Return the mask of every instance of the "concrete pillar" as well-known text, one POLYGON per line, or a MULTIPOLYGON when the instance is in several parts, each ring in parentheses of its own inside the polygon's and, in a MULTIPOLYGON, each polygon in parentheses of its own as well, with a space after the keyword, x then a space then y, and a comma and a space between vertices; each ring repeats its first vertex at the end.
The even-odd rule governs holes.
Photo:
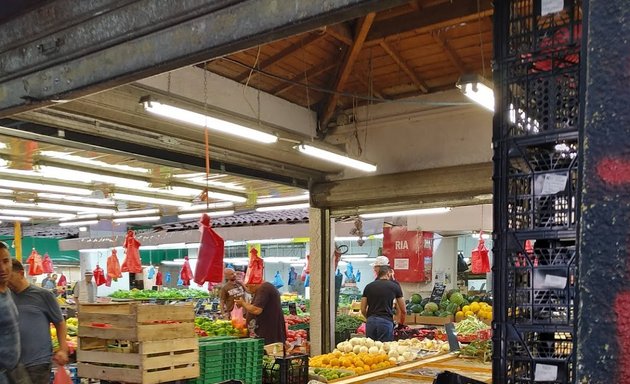
POLYGON ((586 53, 585 102, 582 154, 583 158, 581 226, 579 236, 580 262, 578 339, 577 348, 577 383, 630 383, 630 317, 627 312, 630 305, 630 111, 627 104, 630 99, 630 31, 630 10, 627 0, 586 0, 585 14, 588 20, 586 53))

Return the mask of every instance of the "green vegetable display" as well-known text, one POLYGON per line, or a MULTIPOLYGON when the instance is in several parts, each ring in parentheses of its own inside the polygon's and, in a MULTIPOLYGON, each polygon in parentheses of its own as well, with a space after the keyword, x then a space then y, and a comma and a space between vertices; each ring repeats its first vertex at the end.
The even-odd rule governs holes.
POLYGON ((463 356, 476 357, 480 359, 485 362, 490 361, 492 357, 492 341, 488 340, 482 341, 474 341, 467 345, 462 347, 461 348, 459 353, 463 356))
POLYGON ((365 321, 357 316, 343 315, 336 316, 335 327, 336 332, 350 331, 355 332, 360 325, 365 321))
POLYGON ((207 336, 211 337, 216 336, 239 336, 241 332, 237 329, 233 327, 230 321, 226 320, 213 320, 208 318, 200 317, 196 317, 194 322, 196 327, 206 332, 207 336))
POLYGON ((491 328, 489 326, 473 316, 468 316, 466 319, 456 323, 455 328, 456 332, 460 335, 470 335, 475 333, 481 330, 485 330, 491 328))
POLYGON ((207 298, 211 297, 207 292, 194 289, 165 289, 160 291, 148 290, 119 290, 109 295, 111 298, 118 299, 147 300, 151 299, 170 300, 181 300, 193 298, 194 299, 207 298))

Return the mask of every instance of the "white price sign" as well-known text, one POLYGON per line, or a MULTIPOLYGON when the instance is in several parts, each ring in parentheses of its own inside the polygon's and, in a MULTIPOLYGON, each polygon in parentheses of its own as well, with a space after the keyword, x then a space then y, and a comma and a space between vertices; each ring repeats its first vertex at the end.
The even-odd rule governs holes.
POLYGON ((564 7, 564 0, 541 0, 541 16, 544 16, 551 13, 556 13, 561 11, 564 7))
POLYGON ((539 381, 556 381, 558 372, 558 366, 554 365, 542 364, 538 363, 540 364, 536 364, 535 374, 534 377, 534 381, 538 382, 539 381))
POLYGON ((395 258, 394 261, 394 269, 397 270, 409 270, 409 259, 397 258, 395 258))

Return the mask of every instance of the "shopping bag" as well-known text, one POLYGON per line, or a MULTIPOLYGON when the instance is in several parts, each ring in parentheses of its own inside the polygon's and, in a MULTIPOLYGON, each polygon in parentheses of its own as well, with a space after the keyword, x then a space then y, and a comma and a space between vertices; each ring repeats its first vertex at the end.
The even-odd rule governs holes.
POLYGON ((123 246, 126 250, 126 256, 121 267, 122 272, 138 273, 142 273, 142 269, 141 262, 139 252, 140 243, 135 237, 135 231, 129 230, 125 239, 123 246))
POLYGON ((65 368, 65 367, 61 366, 57 366, 56 372, 54 377, 53 384, 72 384, 72 381, 65 368))
POLYGON ((107 276, 116 282, 118 278, 122 277, 121 268, 117 255, 117 251, 114 249, 112 249, 111 255, 108 257, 106 266, 107 268, 107 276))
POLYGON ((67 285, 67 279, 66 277, 62 272, 57 282, 57 286, 64 287, 67 285))
POLYGON ((42 263, 43 271, 45 273, 54 273, 54 268, 53 263, 48 253, 45 253, 42 263))
POLYGON ((297 272, 295 271, 295 267, 291 266, 288 275, 288 285, 291 286, 295 285, 296 284, 297 276, 297 272))
POLYGON ((27 262, 29 265, 29 275, 34 276, 43 274, 43 262, 41 256, 34 248, 33 249, 28 259, 27 258, 27 262))
POLYGON ((224 265, 223 261, 224 253, 224 240, 211 228, 210 217, 204 213, 200 221, 201 238, 194 278, 195 283, 202 286, 205 282, 214 283, 221 283, 223 278, 223 273, 224 265))
POLYGON ((191 269, 188 256, 184 257, 184 261, 180 274, 180 278, 182 281, 182 285, 186 286, 190 286, 190 281, 193 280, 193 276, 192 269, 191 269))
POLYGON ((284 283, 280 275, 280 273, 281 272, 277 271, 274 277, 273 281, 273 285, 278 289, 279 289, 284 286, 284 283))
POLYGON ((95 269, 93 270, 93 274, 94 282, 97 287, 106 284, 106 280, 104 270, 97 264, 95 269))
POLYGON ((471 272, 474 274, 481 274, 490 272, 490 267, 489 258, 488 254, 489 252, 485 245, 485 242, 482 236, 484 234, 480 232, 479 242, 477 248, 472 251, 471 260, 471 272))
POLYGON ((158 286, 162 286, 163 284, 163 277, 162 272, 158 271, 156 274, 155 281, 155 285, 158 286))
POLYGON ((248 268, 244 280, 245 284, 260 284, 264 281, 263 277, 264 267, 263 260, 258 256, 258 252, 254 247, 250 251, 250 258, 248 268))

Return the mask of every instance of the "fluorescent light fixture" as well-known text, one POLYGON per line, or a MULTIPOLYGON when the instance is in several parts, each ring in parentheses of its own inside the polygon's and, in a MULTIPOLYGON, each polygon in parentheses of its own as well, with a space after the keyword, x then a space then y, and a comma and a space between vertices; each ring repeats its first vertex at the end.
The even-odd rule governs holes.
POLYGON ((19 181, 4 179, 0 179, 0 187, 10 188, 15 189, 21 189, 37 191, 58 193, 63 194, 86 195, 92 195, 92 190, 85 188, 70 187, 55 185, 45 184, 34 182, 29 182, 19 181))
POLYGON ((309 194, 307 193, 305 194, 296 196, 278 197, 261 198, 257 199, 256 204, 259 205, 275 204, 295 202, 298 201, 309 201, 309 194))
POLYGON ((86 226, 93 225, 98 223, 98 220, 87 220, 83 221, 68 221, 60 222, 58 225, 62 227, 82 226, 86 226))
POLYGON ((296 147, 301 152, 307 155, 331 162, 357 169, 366 172, 374 172, 377 170, 377 166, 372 164, 351 158, 346 155, 344 155, 322 149, 306 144, 302 144, 296 147))
POLYGON ((79 215, 68 218, 60 219, 60 221, 82 220, 94 219, 98 218, 98 215, 96 214, 89 214, 85 215, 79 215))
POLYGON ((68 213, 64 213, 34 210, 7 209, 0 209, 0 215, 6 215, 25 216, 29 217, 52 218, 62 218, 71 217, 75 215, 68 213))
POLYGON ((113 206, 116 204, 115 201, 107 199, 78 196, 67 195, 50 193, 38 193, 37 196, 45 199, 65 201, 98 205, 113 206))
POLYGON ((159 250, 160 249, 173 249, 186 248, 186 243, 180 242, 182 243, 171 243, 161 244, 157 246, 159 250))
POLYGON ((276 239, 269 239, 249 240, 245 242, 248 244, 269 244, 288 243, 292 243, 294 239, 290 238, 280 238, 276 239))
POLYGON ((139 216, 143 216, 157 214, 161 211, 158 209, 144 209, 142 210, 128 211, 124 211, 114 212, 113 215, 115 217, 120 217, 139 216))
POLYGON ((208 191, 208 197, 219 200, 226 200, 237 203, 243 203, 247 201, 247 198, 243 196, 230 194, 226 192, 227 193, 212 191, 208 191))
POLYGON ((4 189, 0 188, 0 193, 9 194, 15 192, 12 190, 8 189, 4 189))
POLYGON ((367 258, 368 256, 368 254, 345 254, 340 256, 343 259, 350 259, 367 258))
POLYGON ((148 216, 144 217, 129 217, 112 219, 114 223, 127 223, 131 222, 135 223, 146 222, 150 222, 159 221, 161 218, 161 216, 148 216))
POLYGON ((7 144, 3 142, 0 142, 0 149, 5 149, 7 148, 7 144))
POLYGON ((76 163, 85 164, 95 166, 101 168, 112 169, 130 172, 143 173, 147 174, 151 171, 145 168, 135 167, 130 166, 126 165, 112 164, 101 161, 57 151, 41 151, 40 156, 57 159, 66 160, 76 163))
POLYGON ((244 241, 240 241, 226 240, 225 242, 225 246, 240 246, 245 245, 248 243, 244 241))
POLYGON ((230 208, 234 206, 234 202, 216 202, 218 203, 201 204, 197 204, 184 207, 179 210, 180 212, 184 212, 203 211, 211 209, 215 209, 230 208))
POLYGON ((43 202, 27 203, 22 203, 7 199, 0 199, 0 206, 5 206, 19 208, 34 209, 38 209, 73 212, 75 213, 84 212, 110 214, 115 211, 113 209, 90 207, 78 206, 59 204, 47 203, 43 202))
MULTIPOLYGON (((205 212, 205 213, 212 218, 229 216, 233 215, 235 211, 233 210, 227 210, 223 211, 205 212)), ((203 214, 204 212, 199 212, 197 213, 190 213, 180 214, 178 215, 178 219, 191 219, 200 218, 203 214)))
POLYGON ((23 216, 0 216, 0 220, 10 221, 14 221, 27 222, 31 220, 31 218, 23 216))
MULTIPOLYGON (((350 236, 348 237, 335 237, 334 240, 337 241, 358 241, 360 238, 357 236, 350 236)), ((383 238, 383 234, 375 234, 377 235, 373 235, 365 236, 363 238, 364 240, 373 239, 381 239, 383 238)))
POLYGON ((408 216, 426 215, 448 213, 453 209, 451 208, 427 208, 423 209, 389 212, 373 213, 359 214, 363 218, 383 218, 387 217, 408 216))
POLYGON ((288 264, 291 266, 297 267, 301 267, 305 266, 306 262, 305 261, 303 262, 296 262, 288 264))
POLYGON ((185 201, 160 198, 151 197, 138 195, 134 195, 125 193, 115 193, 113 196, 114 199, 135 202, 152 204, 163 205, 181 207, 186 207, 190 206, 190 202, 185 202, 185 201))
POLYGON ((88 231, 88 227, 82 226, 78 228, 79 232, 84 232, 88 231))
POLYGON ((258 207, 256 208, 256 212, 268 212, 286 210, 302 209, 311 207, 309 203, 302 203, 298 204, 283 205, 275 206, 268 206, 258 207))
POLYGON ((186 243, 186 248, 196 248, 200 247, 200 243, 186 243))
POLYGON ((285 262, 290 262, 292 258, 288 257, 275 257, 271 256, 273 257, 264 257, 263 260, 264 262, 279 263, 285 262))
POLYGON ((375 258, 365 257, 353 258, 349 258, 351 259, 345 258, 345 260, 342 256, 342 260, 344 260, 347 264, 348 262, 351 263, 361 261, 371 261, 375 260, 375 258))
POLYGON ((461 77, 456 85, 465 96, 487 109, 494 112, 494 96, 492 84, 480 76, 478 75, 466 75, 461 77))
POLYGON ((224 120, 165 104, 154 101, 143 101, 144 109, 148 112, 164 117, 177 120, 209 129, 255 141, 268 144, 277 142, 278 138, 276 136, 224 120))
MULTIPOLYGON (((482 234, 483 239, 490 239, 492 235, 484 233, 483 236, 482 234)), ((480 238, 480 234, 479 233, 475 233, 471 235, 473 238, 478 239, 480 238)))

